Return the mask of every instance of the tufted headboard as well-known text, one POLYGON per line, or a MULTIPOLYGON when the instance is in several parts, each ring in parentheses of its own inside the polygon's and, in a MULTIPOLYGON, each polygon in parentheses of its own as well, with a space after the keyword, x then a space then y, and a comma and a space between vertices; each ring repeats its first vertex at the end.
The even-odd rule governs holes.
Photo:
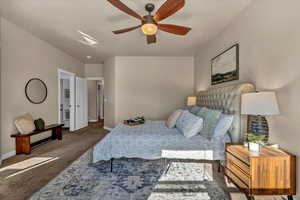
POLYGON ((222 87, 215 88, 211 88, 205 91, 200 91, 197 95, 197 105, 202 106, 213 109, 221 110, 225 114, 230 114, 234 115, 234 119, 232 127, 230 131, 230 135, 233 143, 238 143, 243 141, 243 133, 245 133, 247 129, 247 117, 240 114, 241 106, 241 95, 244 93, 255 92, 255 88, 254 85, 247 83, 238 84, 222 87))

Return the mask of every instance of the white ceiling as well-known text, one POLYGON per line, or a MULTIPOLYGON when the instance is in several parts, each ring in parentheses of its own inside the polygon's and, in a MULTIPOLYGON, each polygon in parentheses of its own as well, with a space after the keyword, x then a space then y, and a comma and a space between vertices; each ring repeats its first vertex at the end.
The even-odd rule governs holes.
MULTIPOLYGON (((119 35, 113 35, 111 31, 141 24, 137 19, 127 15, 112 6, 105 0, 0 0, 0 12, 4 17, 51 44, 86 63, 102 62, 106 58, 110 56, 192 56, 200 45, 211 39, 224 29, 252 0, 186 0, 185 7, 170 17, 160 23, 169 23, 191 27, 192 31, 186 36, 179 36, 159 31, 157 37, 157 44, 147 45, 145 36, 138 30, 119 35), (90 47, 78 42, 80 36, 76 30, 81 30, 98 40, 99 44, 95 47, 90 47), (87 54, 93 57, 89 60, 86 58, 87 54)), ((141 15, 146 15, 144 8, 146 3, 154 3, 157 9, 162 5, 165 0, 123 0, 121 1, 141 15)))

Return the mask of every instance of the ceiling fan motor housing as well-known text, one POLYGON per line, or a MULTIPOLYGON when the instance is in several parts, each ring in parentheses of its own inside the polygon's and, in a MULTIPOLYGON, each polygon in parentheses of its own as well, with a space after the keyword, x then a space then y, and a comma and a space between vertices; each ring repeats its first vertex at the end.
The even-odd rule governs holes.
POLYGON ((142 21, 142 25, 145 24, 156 24, 157 26, 157 23, 153 20, 153 16, 149 14, 150 15, 147 15, 143 17, 145 19, 142 21))
POLYGON ((148 13, 149 11, 149 13, 153 12, 154 8, 155 10, 155 5, 151 3, 147 3, 149 4, 146 4, 145 8, 148 13))

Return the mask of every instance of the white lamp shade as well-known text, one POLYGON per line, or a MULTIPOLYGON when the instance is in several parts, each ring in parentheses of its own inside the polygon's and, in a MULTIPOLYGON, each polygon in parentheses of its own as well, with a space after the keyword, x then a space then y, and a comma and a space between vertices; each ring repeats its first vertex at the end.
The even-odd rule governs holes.
POLYGON ((189 96, 187 99, 187 106, 191 106, 196 105, 197 101, 197 97, 193 96, 189 96))
POLYGON ((241 114, 250 115, 276 115, 280 114, 278 106, 275 92, 260 92, 256 93, 247 93, 242 95, 242 99, 241 114))

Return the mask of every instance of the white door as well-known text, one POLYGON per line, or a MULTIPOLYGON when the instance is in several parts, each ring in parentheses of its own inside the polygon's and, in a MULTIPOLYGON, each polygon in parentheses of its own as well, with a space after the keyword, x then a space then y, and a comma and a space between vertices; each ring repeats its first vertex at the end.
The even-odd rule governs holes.
POLYGON ((63 107, 63 96, 64 94, 62 80, 65 79, 69 80, 70 98, 69 106, 70 112, 70 119, 69 123, 70 127, 70 131, 74 131, 76 129, 75 125, 76 121, 75 111, 76 111, 75 88, 75 74, 67 71, 61 70, 63 69, 58 69, 58 100, 59 104, 58 111, 59 112, 58 119, 59 123, 64 123, 64 119, 62 111, 63 107))
POLYGON ((76 130, 75 123, 76 125, 75 121, 76 117, 75 116, 76 105, 75 96, 75 76, 71 76, 70 79, 70 131, 72 131, 76 130))
POLYGON ((87 80, 82 78, 76 77, 76 126, 76 130, 83 128, 87 126, 88 126, 88 95, 87 84, 87 80))

